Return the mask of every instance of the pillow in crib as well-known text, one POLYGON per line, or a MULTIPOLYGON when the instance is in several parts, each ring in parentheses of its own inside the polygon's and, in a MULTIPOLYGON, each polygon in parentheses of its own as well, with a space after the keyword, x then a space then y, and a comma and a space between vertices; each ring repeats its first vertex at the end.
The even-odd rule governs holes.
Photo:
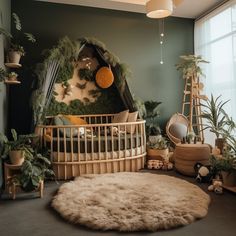
POLYGON ((73 125, 85 125, 88 123, 83 119, 74 115, 64 115, 64 117, 70 121, 73 125))
MULTIPOLYGON (((62 116, 56 116, 55 115, 54 120, 55 125, 60 126, 74 125, 69 121, 69 120, 62 116)), ((72 136, 77 136, 78 134, 78 129, 73 129, 67 128, 63 129, 65 128, 60 128, 60 132, 64 135, 64 131, 66 136, 67 137, 71 137, 71 129, 72 131, 72 136)))
MULTIPOLYGON (((127 122, 136 122, 137 120, 138 115, 138 111, 134 111, 136 112, 129 113, 128 116, 127 122)), ((135 125, 131 125, 127 124, 126 131, 127 129, 127 133, 133 134, 135 131, 135 125)))
MULTIPOLYGON (((120 112, 114 115, 114 117, 112 121, 112 123, 126 123, 128 118, 129 110, 125 110, 125 111, 120 112)), ((120 130, 123 131, 125 130, 125 126, 123 124, 121 127, 120 125, 120 130)))
POLYGON ((113 120, 112 118, 112 123, 123 123, 127 122, 128 117, 129 113, 129 110, 126 110, 115 114, 113 120))

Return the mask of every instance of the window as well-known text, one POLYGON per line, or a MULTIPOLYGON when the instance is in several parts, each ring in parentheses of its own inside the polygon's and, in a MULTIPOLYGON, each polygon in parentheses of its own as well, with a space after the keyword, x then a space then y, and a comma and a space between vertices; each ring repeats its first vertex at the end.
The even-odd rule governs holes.
POLYGON ((230 100, 225 107, 226 112, 236 121, 236 0, 231 0, 208 15, 195 22, 195 54, 200 55, 206 60, 210 62, 209 64, 203 65, 204 72, 206 76, 204 80, 205 88, 205 93, 209 98, 212 92, 215 97, 222 94, 222 101, 230 100))

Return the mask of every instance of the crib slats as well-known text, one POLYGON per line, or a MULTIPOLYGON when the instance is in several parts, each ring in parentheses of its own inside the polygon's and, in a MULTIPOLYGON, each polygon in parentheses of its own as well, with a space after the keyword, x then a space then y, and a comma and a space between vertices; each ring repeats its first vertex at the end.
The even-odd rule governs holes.
POLYGON ((90 115, 78 116, 90 123, 85 125, 61 126, 39 126, 40 141, 41 145, 47 145, 51 152, 51 158, 57 179, 68 179, 75 176, 92 173, 98 173, 122 171, 136 171, 143 166, 146 152, 145 146, 146 142, 145 131, 145 122, 141 121, 115 124, 110 122, 114 116, 112 113, 107 115, 90 115), (48 132, 47 128, 51 128, 52 132, 52 139, 48 142, 44 137, 48 132), (80 136, 80 131, 83 127, 85 130, 83 137, 80 136), (76 136, 74 136, 75 130, 77 130, 76 136), (89 134, 85 129, 90 130, 89 134), (114 127, 118 129, 115 131, 114 127))

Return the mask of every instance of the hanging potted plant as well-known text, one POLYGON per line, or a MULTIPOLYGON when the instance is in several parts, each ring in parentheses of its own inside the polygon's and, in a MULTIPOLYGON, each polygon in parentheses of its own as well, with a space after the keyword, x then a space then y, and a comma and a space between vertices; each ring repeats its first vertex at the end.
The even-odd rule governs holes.
POLYGON ((22 32, 22 25, 19 17, 16 13, 12 13, 12 16, 15 26, 13 29, 14 30, 14 34, 12 34, 4 29, 2 28, 0 28, 0 34, 3 34, 10 42, 10 46, 8 54, 8 62, 11 63, 19 64, 21 56, 23 56, 25 55, 25 51, 21 43, 20 39, 23 38, 27 39, 30 42, 34 43, 37 41, 36 40, 33 34, 24 32, 22 32))

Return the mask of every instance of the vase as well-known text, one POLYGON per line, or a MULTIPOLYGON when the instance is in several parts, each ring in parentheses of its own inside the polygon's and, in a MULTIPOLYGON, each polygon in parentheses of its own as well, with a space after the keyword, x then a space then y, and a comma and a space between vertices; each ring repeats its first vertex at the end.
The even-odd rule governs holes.
POLYGON ((221 171, 222 178, 223 180, 223 184, 226 186, 236 186, 236 170, 233 170, 228 172, 224 171, 221 171))
POLYGON ((21 57, 21 53, 17 51, 9 51, 8 56, 10 64, 11 63, 19 64, 21 57))

